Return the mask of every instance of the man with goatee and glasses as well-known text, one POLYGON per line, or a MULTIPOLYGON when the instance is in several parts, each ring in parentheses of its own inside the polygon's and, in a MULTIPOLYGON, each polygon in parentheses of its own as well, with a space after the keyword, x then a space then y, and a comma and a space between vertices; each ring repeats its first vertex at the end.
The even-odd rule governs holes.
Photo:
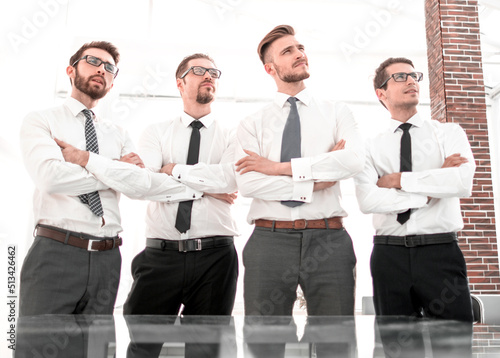
POLYGON ((92 110, 110 90, 118 73, 119 54, 117 48, 109 42, 97 41, 85 44, 71 57, 66 71, 71 83, 71 94, 62 105, 49 109, 28 114, 21 127, 20 138, 23 158, 27 169, 35 184, 33 207, 35 224, 35 238, 22 266, 20 288, 20 316, 47 314, 112 314, 120 278, 121 258, 119 247, 122 243, 118 234, 122 231, 119 207, 119 194, 88 173, 84 168, 65 161, 61 149, 53 139, 58 138, 79 148, 89 150, 111 159, 119 160, 126 155, 136 158, 136 164, 141 165, 140 159, 131 154, 132 144, 126 132, 120 128, 96 115, 92 110))

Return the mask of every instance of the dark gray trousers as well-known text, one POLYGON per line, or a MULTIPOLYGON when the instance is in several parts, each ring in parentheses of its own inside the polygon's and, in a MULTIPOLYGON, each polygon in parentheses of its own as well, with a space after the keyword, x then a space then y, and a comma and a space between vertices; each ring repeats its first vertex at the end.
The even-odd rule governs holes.
POLYGON ((121 258, 119 248, 106 251, 92 252, 58 242, 48 238, 37 236, 24 261, 21 273, 20 288, 20 316, 25 316, 45 314, 76 314, 99 315, 112 314, 116 298, 120 278, 121 258))
POLYGON ((245 315, 292 315, 293 305, 296 299, 296 290, 300 284, 307 304, 307 313, 312 316, 327 315, 354 315, 355 273, 356 260, 351 239, 345 229, 309 229, 301 230, 271 229, 256 227, 243 250, 243 261, 245 266, 244 287, 245 315))

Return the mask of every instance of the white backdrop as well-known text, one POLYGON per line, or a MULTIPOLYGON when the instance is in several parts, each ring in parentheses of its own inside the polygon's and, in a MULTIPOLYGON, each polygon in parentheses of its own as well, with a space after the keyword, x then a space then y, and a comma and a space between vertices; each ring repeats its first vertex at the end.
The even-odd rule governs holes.
MULTIPOLYGON (((274 26, 285 23, 294 26, 299 40, 306 46, 311 72, 307 85, 319 96, 347 102, 355 114, 365 136, 370 136, 377 132, 380 121, 389 115, 376 100, 371 82, 374 70, 386 57, 403 56, 413 59, 416 69, 427 74, 427 65, 423 1, 389 0, 156 0, 143 1, 128 0, 25 0, 0 4, 0 23, 2 27, 0 42, 0 67, 2 71, 0 131, 1 202, 8 205, 0 205, 0 269, 7 271, 7 246, 17 246, 17 273, 32 239, 31 197, 33 185, 20 160, 18 134, 21 122, 28 112, 62 103, 70 88, 65 71, 70 56, 85 42, 96 40, 112 41, 121 51, 120 71, 112 91, 98 106, 97 112, 128 129, 135 141, 148 124, 168 118, 183 108, 175 86, 174 73, 177 65, 184 56, 197 52, 205 52, 212 56, 222 71, 218 99, 212 108, 220 120, 232 127, 274 97, 275 83, 265 74, 256 52, 258 42, 274 26)), ((372 245, 371 217, 359 213, 351 180, 342 183, 344 205, 349 214, 345 224, 353 239, 358 260, 358 277, 356 307, 360 309, 361 297, 371 295, 371 282, 368 263, 372 245)), ((124 233, 122 280, 117 305, 122 305, 130 288, 130 261, 144 246, 144 220, 145 203, 122 198, 121 203, 124 233)), ((237 247, 241 251, 252 228, 246 223, 247 199, 239 198, 233 209, 242 233, 237 239, 237 247)), ((488 82, 499 83, 494 43, 488 57, 493 63, 488 69, 488 82)), ((428 82, 426 77, 421 85, 421 113, 429 115, 428 82)), ((500 15, 496 8, 489 7, 486 16, 491 34, 500 15)), ((0 272, 0 303, 7 299, 6 285, 7 275, 0 272)), ((242 292, 239 285, 235 314, 242 314, 242 292)), ((7 323, 8 312, 4 313, 5 305, 1 304, 0 317, 1 327, 7 323)), ((0 353, 6 344, 0 343, 0 353)))

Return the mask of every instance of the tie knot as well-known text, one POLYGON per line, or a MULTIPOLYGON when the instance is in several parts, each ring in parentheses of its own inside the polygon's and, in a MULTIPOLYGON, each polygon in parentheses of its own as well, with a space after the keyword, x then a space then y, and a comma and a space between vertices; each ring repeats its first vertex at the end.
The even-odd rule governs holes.
POLYGON ((88 109, 85 109, 81 111, 84 115, 86 118, 87 119, 92 119, 93 115, 93 112, 92 111, 88 109))
POLYGON ((411 129, 412 124, 410 123, 404 123, 400 125, 399 128, 400 128, 405 132, 409 131, 410 127, 411 129))
POLYGON ((289 97, 287 100, 292 106, 296 104, 296 101, 298 101, 298 99, 294 97, 289 97))
POLYGON ((203 123, 197 120, 193 121, 190 124, 191 127, 198 129, 198 130, 204 126, 203 123))

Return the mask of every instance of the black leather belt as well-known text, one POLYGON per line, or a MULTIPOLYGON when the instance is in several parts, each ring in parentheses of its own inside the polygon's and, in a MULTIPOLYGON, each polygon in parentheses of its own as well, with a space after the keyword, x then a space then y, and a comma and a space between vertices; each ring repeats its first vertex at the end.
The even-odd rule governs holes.
POLYGON ((90 251, 104 251, 117 248, 122 245, 122 239, 118 236, 110 238, 108 237, 97 237, 82 233, 74 232, 54 227, 39 224, 36 228, 36 236, 39 236, 51 239, 68 245, 73 246, 90 251))
POLYGON ((409 247, 413 247, 426 245, 439 244, 450 243, 458 240, 457 235, 454 231, 449 233, 429 234, 419 235, 397 236, 382 236, 378 235, 374 236, 374 244, 381 245, 393 245, 409 247))
POLYGON ((146 243, 146 247, 151 248, 163 250, 175 250, 181 252, 200 251, 206 249, 227 246, 233 243, 233 237, 229 236, 213 236, 215 237, 202 238, 198 239, 176 240, 167 240, 155 238, 147 238, 146 243))

